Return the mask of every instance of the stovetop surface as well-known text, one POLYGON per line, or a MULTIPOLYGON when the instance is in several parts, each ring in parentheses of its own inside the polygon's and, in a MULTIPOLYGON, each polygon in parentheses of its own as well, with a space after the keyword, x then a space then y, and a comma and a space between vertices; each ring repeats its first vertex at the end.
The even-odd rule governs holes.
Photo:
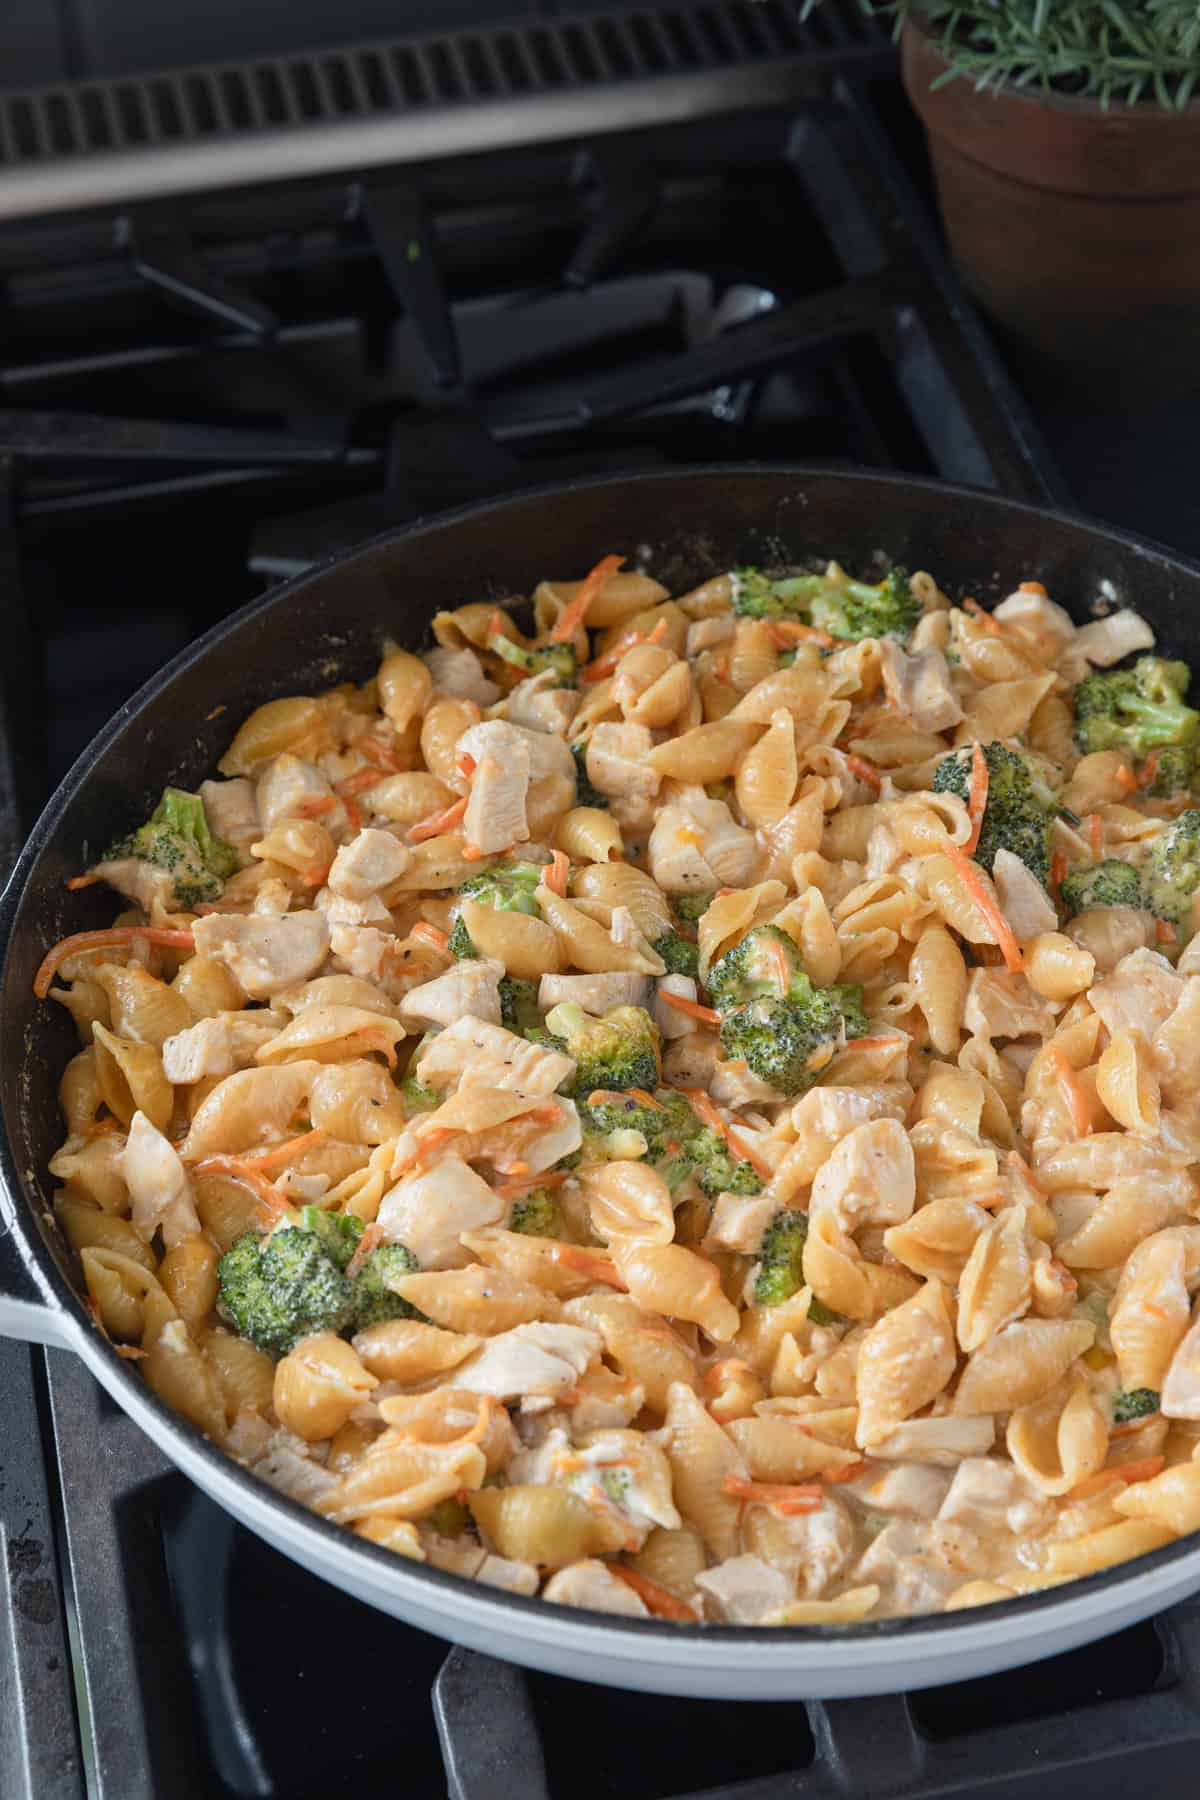
MULTIPOLYGON (((357 180, 210 196, 174 217, 88 219, 0 233, 5 333, 0 352, 0 566, 9 636, 0 669, 0 848, 12 849, 44 795, 124 698, 193 637, 278 578, 391 522, 560 475, 749 458, 892 466, 1071 503, 1200 555, 1200 515, 1191 494, 1200 430, 1196 419, 1117 415, 1100 396, 1019 386, 963 302, 920 210, 926 170, 895 81, 831 78, 773 109, 606 139, 503 153, 357 180), (81 414, 167 424, 98 434, 81 414)), ((465 1800, 662 1800, 703 1791, 759 1800, 806 1794, 989 1795, 990 1800, 1107 1795, 1147 1777, 1167 1800, 1193 1792, 1200 1751, 1200 1616, 1188 1608, 1052 1662, 920 1695, 818 1708, 670 1701, 504 1671, 350 1601, 247 1533, 177 1475, 68 1357, 0 1344, 7 1407, 0 1508, 7 1549, 9 1633, 0 1635, 0 1796, 17 1800, 266 1797, 295 1800, 450 1793, 465 1800)), ((19 4, 24 50, 9 79, 30 83, 263 48, 255 32, 305 48, 347 36, 346 6, 237 7, 218 0, 186 19, 112 0, 19 4)), ((363 5, 358 36, 397 26, 363 5)), ((444 1, 407 25, 455 24, 444 1)))

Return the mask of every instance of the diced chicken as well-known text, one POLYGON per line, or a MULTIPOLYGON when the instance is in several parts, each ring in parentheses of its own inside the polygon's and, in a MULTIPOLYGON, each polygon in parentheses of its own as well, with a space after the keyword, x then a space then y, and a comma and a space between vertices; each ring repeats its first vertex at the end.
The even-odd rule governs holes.
POLYGON ((1080 628, 1075 634, 1070 650, 1084 655, 1091 664, 1106 667, 1113 665, 1130 653, 1152 649, 1155 642, 1153 630, 1145 619, 1131 609, 1123 609, 1080 628))
POLYGON ((630 1586, 611 1571, 607 1564, 598 1560, 588 1559, 567 1566, 552 1576, 543 1591, 542 1598, 555 1603, 625 1616, 643 1618, 650 1617, 647 1607, 630 1586))
POLYGON ((243 777, 222 780, 207 780, 201 783, 198 790, 209 826, 214 835, 237 848, 242 867, 250 861, 249 848, 261 835, 254 783, 243 777))
POLYGON ((1039 1532, 1048 1522, 1054 1511, 1053 1504, 1038 1492, 1012 1464, 987 1456, 970 1458, 959 1465, 937 1516, 940 1521, 955 1523, 987 1538, 1001 1532, 1026 1538, 1039 1532))
POLYGON ((744 1554, 726 1560, 696 1575, 695 1584, 704 1594, 706 1615, 720 1623, 747 1625, 757 1623, 767 1615, 790 1603, 795 1597, 793 1585, 781 1571, 754 1555, 744 1554))
POLYGON ((530 782, 535 783, 551 775, 565 775, 574 783, 576 770, 572 753, 560 737, 541 730, 531 730, 505 720, 490 719, 469 727, 458 740, 457 753, 472 755, 477 765, 487 756, 492 756, 503 766, 522 765, 524 755, 528 754, 530 782))
POLYGON ((1111 1033, 1126 1031, 1138 1033, 1150 1044, 1156 1032, 1175 1009, 1184 990, 1184 980, 1161 954, 1147 949, 1139 949, 1123 957, 1111 974, 1088 989, 1087 1000, 1111 1033))
POLYGON ((1049 665, 1075 636, 1075 625, 1066 610, 1035 589, 1019 590, 1008 596, 995 607, 993 616, 1000 622, 1016 627, 1036 652, 1041 662, 1049 665))
POLYGON ((375 828, 365 828, 338 850, 329 872, 328 885, 334 895, 349 901, 365 901, 376 895, 403 874, 411 859, 411 851, 390 832, 375 828))
POLYGON ((645 1405, 645 1389, 640 1382, 602 1366, 586 1373, 579 1381, 576 1392, 578 1396, 569 1409, 572 1435, 578 1437, 589 1431, 629 1427, 645 1405))
POLYGON ((291 819, 319 816, 325 818, 337 803, 329 780, 318 767, 286 752, 273 758, 259 778, 256 789, 256 807, 264 834, 276 825, 291 819))
POLYGON ((458 1020, 470 1017, 500 1026, 501 1016, 499 982, 504 973, 504 965, 494 959, 478 957, 462 959, 438 977, 410 990, 400 1003, 398 1011, 401 1018, 424 1026, 450 1027, 458 1020))
POLYGON ((530 784, 530 759, 526 749, 515 745, 503 761, 497 756, 487 753, 479 760, 473 774, 463 828, 467 842, 486 854, 509 849, 513 845, 528 841, 530 835, 526 812, 526 800, 530 784))
POLYGON ((705 892, 721 886, 740 887, 749 878, 759 853, 753 833, 738 825, 725 801, 710 799, 702 789, 684 789, 678 798, 658 811, 649 843, 649 859, 654 880, 667 892, 705 892))
POLYGON ((540 1579, 537 1567, 531 1563, 505 1558, 488 1553, 474 1573, 474 1579, 507 1592, 529 1596, 536 1594, 540 1579))
POLYGON ((992 1446, 996 1434, 992 1416, 982 1415, 969 1418, 938 1416, 909 1419, 896 1426, 887 1436, 872 1445, 871 1456, 874 1461, 893 1460, 916 1462, 942 1467, 957 1467, 965 1457, 982 1457, 992 1446))
POLYGON ((873 1511, 918 1518, 931 1519, 937 1516, 953 1479, 947 1470, 929 1464, 907 1463, 884 1469, 882 1473, 874 1469, 846 1490, 848 1496, 858 1500, 873 1511))
POLYGON ((134 1113, 121 1160, 121 1171, 131 1198, 131 1222, 139 1237, 148 1244, 160 1228, 168 1250, 201 1230, 188 1178, 179 1154, 141 1111, 134 1113))
POLYGON ((169 1082, 179 1085, 188 1085, 209 1076, 223 1076, 233 1072, 234 1065, 232 1033, 228 1015, 218 1014, 204 1019, 164 1040, 161 1053, 164 1074, 169 1082))
POLYGON ((579 707, 580 696, 576 690, 559 686, 557 672, 547 669, 521 682, 492 710, 491 717, 504 719, 525 729, 563 735, 579 707))
POLYGON ((966 1571, 956 1553, 958 1533, 938 1523, 898 1517, 876 1537, 854 1570, 854 1581, 881 1585, 888 1597, 888 1611, 907 1614, 934 1611, 963 1582, 966 1571), (956 1555, 953 1564, 948 1558, 948 1553, 956 1555))
POLYGON ((301 1439, 280 1428, 272 1437, 263 1455, 251 1465, 253 1472, 279 1491, 308 1506, 312 1506, 336 1487, 339 1479, 314 1459, 310 1446, 301 1439))
POLYGON ((395 936, 369 925, 335 924, 330 927, 330 949, 337 965, 349 975, 362 980, 378 980, 384 973, 395 948, 395 936))
POLYGON ((820 1598, 842 1574, 854 1553, 857 1535, 852 1515, 843 1502, 827 1492, 822 1504, 814 1511, 797 1515, 770 1515, 769 1537, 765 1545, 748 1518, 746 1536, 754 1539, 759 1549, 768 1549, 772 1565, 781 1571, 793 1587, 806 1599, 820 1598))
POLYGON ((971 972, 964 1009, 964 1023, 967 1031, 989 1040, 994 1038, 1013 1039, 1029 1036, 1048 1037, 1054 1028, 1055 1010, 1035 992, 1024 975, 991 968, 976 968, 971 972))
POLYGON ((1193 1421, 1200 1420, 1200 1303, 1198 1303, 1187 1331, 1175 1352, 1164 1380, 1161 1396, 1161 1409, 1164 1416, 1171 1419, 1193 1421))
POLYGON ((1009 850, 1002 848, 996 852, 993 869, 993 878, 1000 908, 1022 945, 1042 933, 1058 931, 1057 912, 1046 891, 1024 862, 1009 850))
POLYGON ((572 975, 548 974, 541 976, 538 995, 538 1007, 544 1012, 559 1004, 568 1002, 578 1005, 587 1013, 598 1016, 615 1007, 624 1005, 645 1006, 649 1000, 651 983, 648 977, 634 972, 609 972, 605 973, 572 975))
POLYGON ((331 887, 324 887, 316 894, 313 907, 324 915, 331 929, 336 926, 377 926, 390 930, 393 923, 388 909, 378 895, 372 894, 360 899, 347 898, 334 892, 331 887))
POLYGON ((659 790, 661 778, 656 770, 645 766, 645 759, 654 744, 649 727, 636 724, 605 722, 596 726, 587 744, 586 765, 588 779, 597 790, 606 795, 643 803, 653 800, 659 790))
POLYGON ((462 1267, 472 1259, 460 1244, 460 1234, 498 1223, 506 1212, 508 1203, 457 1155, 450 1154, 423 1172, 408 1177, 384 1194, 377 1217, 385 1242, 403 1242, 424 1269, 462 1267))
POLYGON ((832 1147, 858 1126, 883 1117, 904 1121, 913 1098, 912 1089, 905 1083, 882 1083, 863 1087, 816 1086, 794 1104, 790 1118, 800 1140, 806 1140, 814 1136, 832 1147))
POLYGON ((708 1031, 692 1030, 684 1037, 669 1041, 665 1044, 663 1056, 663 1079, 666 1084, 678 1087, 696 1087, 707 1089, 714 1076, 718 1060, 719 1043, 716 1034, 708 1031))
POLYGON ((430 671, 436 689, 449 696, 473 701, 482 707, 490 705, 500 698, 500 688, 485 675, 477 653, 469 647, 455 648, 439 646, 425 653, 423 659, 430 671))
POLYGON ((779 1206, 775 1198, 762 1194, 750 1196, 722 1193, 717 1198, 704 1241, 705 1249, 723 1249, 746 1255, 758 1255, 764 1233, 779 1206))
POLYGON ((259 882, 254 895, 251 910, 254 914, 269 917, 281 917, 290 910, 292 895, 290 888, 280 877, 268 877, 259 882))
POLYGON ((734 1108, 778 1101, 781 1097, 775 1089, 751 1072, 743 1059, 725 1060, 718 1056, 714 1062, 708 1084, 712 1097, 721 1104, 734 1108))
POLYGON ((658 978, 654 1008, 654 1018, 663 1039, 669 1040, 688 1036, 695 1028, 695 1019, 662 999, 663 994, 669 994, 695 1003, 698 998, 697 980, 677 973, 658 978))
POLYGON ((897 709, 908 717, 918 731, 941 732, 958 723, 963 717, 963 710, 953 686, 948 665, 940 649, 929 649, 910 655, 894 640, 884 638, 879 646, 883 679, 887 694, 897 709))
POLYGON ((564 1157, 574 1154, 582 1145, 582 1129, 577 1109, 573 1100, 556 1097, 546 1104, 557 1109, 557 1118, 543 1123, 534 1141, 524 1147, 522 1160, 527 1163, 530 1173, 535 1174, 551 1168, 564 1157))
POLYGON ((455 1388, 491 1395, 503 1401, 545 1398, 554 1400, 573 1390, 582 1372, 598 1358, 603 1343, 598 1333, 580 1326, 536 1323, 516 1327, 489 1339, 481 1349, 454 1370, 455 1388))
POLYGON ((461 1085, 513 1089, 528 1095, 549 1096, 576 1070, 575 1059, 527 1041, 504 1028, 481 1020, 463 1018, 446 1028, 426 1048, 417 1067, 421 1082, 439 1088, 461 1079, 461 1085))
POLYGON ((907 1134, 899 1121, 884 1118, 856 1127, 839 1142, 814 1176, 809 1212, 813 1219, 827 1213, 844 1233, 853 1233, 864 1225, 887 1226, 899 1224, 911 1217, 915 1201, 915 1160, 907 1134))
POLYGON ((307 910, 276 918, 214 914, 198 919, 192 929, 196 951, 224 963, 251 999, 262 999, 315 975, 324 961, 330 945, 329 926, 323 913, 307 910))
POLYGON ((123 857, 94 864, 91 872, 150 916, 155 910, 172 911, 175 905, 173 876, 166 870, 137 858, 123 857))

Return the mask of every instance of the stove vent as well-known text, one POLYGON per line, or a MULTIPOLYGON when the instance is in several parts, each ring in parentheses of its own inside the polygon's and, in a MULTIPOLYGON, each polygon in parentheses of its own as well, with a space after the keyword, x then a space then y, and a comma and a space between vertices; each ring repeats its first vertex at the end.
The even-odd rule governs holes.
POLYGON ((849 0, 837 0, 801 24, 799 0, 681 0, 668 4, 541 19, 225 65, 168 69, 132 78, 84 81, 39 91, 0 93, 0 219, 417 160, 670 122, 789 99, 808 72, 881 62, 890 55, 886 35, 849 0))

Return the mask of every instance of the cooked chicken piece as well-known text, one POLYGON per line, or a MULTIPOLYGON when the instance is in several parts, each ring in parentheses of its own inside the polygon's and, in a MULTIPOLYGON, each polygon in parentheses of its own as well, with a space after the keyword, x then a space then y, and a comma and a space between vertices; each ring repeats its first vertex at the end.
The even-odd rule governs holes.
POLYGON ((554 670, 547 669, 519 683, 492 711, 490 717, 503 719, 529 730, 564 735, 579 705, 580 697, 576 690, 557 686, 558 676, 554 670))
POLYGON ((907 1133, 897 1120, 884 1118, 857 1126, 839 1142, 814 1177, 809 1212, 813 1220, 825 1213, 835 1219, 840 1230, 850 1235, 864 1225, 892 1226, 910 1219, 915 1202, 915 1161, 907 1133))
POLYGON ((385 972, 387 964, 395 949, 395 936, 371 926, 334 923, 330 930, 330 948, 335 961, 349 975, 362 980, 378 980, 385 972))
POLYGON ((500 698, 500 688, 486 676, 476 652, 469 647, 455 648, 439 646, 425 653, 423 659, 432 676, 435 688, 445 695, 475 701, 480 707, 490 705, 500 698))
POLYGON ((659 790, 661 779, 657 771, 645 766, 645 758, 653 746, 652 734, 647 726, 605 722, 596 726, 588 742, 586 760, 587 776, 592 785, 605 795, 622 798, 643 805, 653 800, 659 790))
POLYGON ((265 1453, 251 1464, 254 1473, 291 1498, 311 1507, 338 1485, 339 1477, 329 1472, 314 1458, 313 1449, 303 1440, 280 1428, 269 1441, 265 1453))
POLYGON ((208 780, 201 783, 198 790, 211 832, 237 849, 242 867, 249 862, 249 848, 261 835, 254 783, 243 777, 230 779, 208 780))
POLYGON ((993 1417, 982 1415, 969 1418, 938 1416, 910 1419, 896 1426, 887 1436, 872 1445, 872 1459, 909 1461, 941 1467, 957 1467, 963 1458, 984 1456, 994 1443, 995 1431, 993 1417))
POLYGON ((909 656, 894 640, 884 638, 879 646, 883 679, 888 696, 899 711, 907 716, 918 731, 941 732, 958 723, 963 717, 963 710, 951 681, 950 671, 942 651, 931 648, 909 656))
POLYGON ((503 1401, 545 1398, 556 1399, 573 1390, 585 1369, 598 1358, 603 1343, 598 1333, 582 1327, 549 1323, 521 1325, 488 1340, 479 1352, 453 1370, 455 1388, 492 1395, 503 1401))
POLYGON ((369 982, 347 975, 337 974, 324 976, 276 995, 275 1004, 293 1015, 312 1005, 333 1005, 352 1006, 361 1010, 378 1012, 389 1017, 396 1016, 395 1002, 380 989, 369 982))
POLYGON ((291 754, 285 753, 272 759, 257 782, 256 805, 263 833, 268 832, 276 825, 290 819, 319 816, 326 820, 338 802, 329 781, 318 767, 291 754))
POLYGON ((1189 1328, 1175 1352, 1163 1383, 1161 1398, 1161 1411, 1167 1419, 1200 1421, 1200 1302, 1196 1303, 1189 1328))
POLYGON ((666 1041, 663 1052, 663 1079, 666 1084, 678 1087, 696 1087, 707 1089, 714 1076, 718 1060, 719 1043, 715 1032, 692 1030, 685 1037, 666 1041))
POLYGON ((873 1511, 927 1519, 937 1516, 953 1479, 948 1471, 928 1464, 908 1463, 880 1470, 873 1469, 842 1490, 847 1498, 857 1500, 873 1511))
POLYGON ((780 1515, 767 1508, 756 1507, 746 1512, 743 1536, 750 1548, 782 1573, 796 1592, 808 1599, 820 1598, 843 1573, 856 1548, 857 1532, 851 1513, 843 1502, 828 1491, 819 1509, 799 1515, 780 1515))
POLYGON ((390 930, 392 926, 392 919, 387 907, 376 893, 357 899, 343 897, 328 886, 318 891, 313 903, 315 909, 323 913, 331 929, 336 926, 377 926, 390 930))
POLYGON ((536 1594, 540 1579, 538 1568, 530 1563, 505 1558, 492 1554, 487 1554, 474 1574, 474 1579, 507 1592, 529 1596, 536 1594))
POLYGON ((481 1020, 462 1018, 447 1028, 427 1046, 416 1069, 422 1083, 439 1088, 461 1079, 461 1085, 513 1089, 529 1095, 550 1096, 576 1070, 575 1059, 527 1041, 504 1028, 481 1020))
POLYGON ((578 1397, 569 1408, 570 1430, 574 1437, 581 1437, 587 1431, 630 1427, 645 1404, 645 1390, 641 1383, 602 1366, 586 1373, 579 1381, 576 1391, 578 1397))
POLYGON ((997 620, 1016 628, 1042 664, 1049 666, 1075 637, 1075 626, 1069 614, 1045 595, 1034 590, 1017 590, 1009 595, 994 608, 993 615, 997 620))
POLYGON ((936 1522, 897 1518, 877 1536, 854 1569, 854 1582, 879 1584, 886 1594, 890 1613, 923 1613, 938 1609, 951 1592, 962 1585, 966 1571, 959 1555, 961 1534, 936 1522))
POLYGON ((582 1146, 582 1129, 577 1109, 573 1101, 555 1096, 546 1105, 557 1107, 558 1119, 543 1121, 533 1142, 524 1146, 521 1158, 528 1166, 530 1173, 536 1174, 551 1168, 564 1157, 573 1154, 582 1146))
POLYGON ((807 1142, 814 1138, 830 1150, 856 1127, 877 1119, 888 1118, 904 1121, 913 1100, 913 1092, 907 1083, 879 1083, 863 1087, 816 1086, 793 1105, 791 1119, 800 1141, 807 1142))
POLYGON ((131 1221, 139 1237, 148 1244, 160 1227, 167 1250, 201 1230, 187 1175, 176 1149, 140 1111, 134 1113, 121 1160, 121 1171, 131 1198, 131 1221))
POLYGON ((186 1086, 208 1076, 222 1076, 232 1073, 234 1068, 233 1041, 229 1014, 218 1014, 204 1019, 165 1040, 161 1053, 164 1074, 170 1083, 186 1086))
POLYGON ((528 752, 520 745, 506 752, 504 761, 492 754, 485 754, 478 762, 473 774, 463 828, 466 841, 485 854, 507 850, 514 845, 528 841, 530 835, 526 812, 526 800, 530 784, 528 752))
POLYGON ((1155 641, 1153 630, 1145 619, 1131 609, 1123 609, 1082 627, 1076 632, 1069 651, 1073 653, 1082 652, 1090 664, 1107 667, 1117 663, 1130 653, 1153 649, 1155 641))
MULTIPOLYGON (((411 851, 389 831, 367 827, 338 850, 329 872, 328 887, 341 899, 361 902, 369 899, 387 887, 403 873, 411 859, 411 851)), ((338 922, 369 922, 359 920, 338 922)))
POLYGON ((685 1037, 695 1030, 695 1019, 662 999, 663 994, 670 994, 694 1003, 698 1000, 698 985, 694 978, 678 974, 672 974, 658 978, 653 1014, 663 1040, 669 1040, 685 1037))
POLYGON ((504 965, 492 959, 478 957, 460 960, 440 976, 410 990, 399 1004, 398 1017, 425 1026, 449 1027, 458 1020, 469 1017, 499 1025, 501 1020, 499 982, 504 973, 504 965))
POLYGON ((459 1157, 450 1153, 425 1171, 407 1177, 383 1195, 377 1219, 386 1242, 402 1242, 416 1258, 423 1269, 464 1267, 473 1260, 460 1244, 460 1233, 500 1222, 509 1204, 459 1157))
POLYGON ((649 977, 633 972, 610 972, 606 973, 572 975, 548 974, 541 977, 538 995, 538 1007, 544 1012, 563 1002, 576 1004, 589 1014, 600 1016, 612 1008, 624 1005, 647 1006, 651 985, 649 977))
POLYGON ((543 1589, 542 1598, 560 1604, 632 1617, 645 1618, 650 1616, 646 1606, 630 1586, 611 1571, 607 1564, 598 1560, 588 1559, 567 1566, 553 1575, 543 1589))
POLYGON ((308 910, 277 918, 213 914, 197 919, 192 929, 196 951, 225 963, 250 999, 262 999, 315 975, 325 959, 330 944, 329 925, 321 912, 308 910))
POLYGON ((564 775, 574 783, 576 770, 572 753, 559 736, 540 730, 531 730, 505 720, 490 719, 469 727, 457 741, 458 754, 470 754, 478 765, 485 756, 492 756, 503 766, 521 765, 524 751, 528 754, 531 785, 551 775, 564 775))
POLYGON ((1123 957, 1111 974, 1088 990, 1086 999, 1111 1033, 1130 1031, 1140 1034, 1147 1043, 1151 1043, 1157 1030, 1173 1012, 1183 993, 1184 980, 1160 953, 1140 948, 1123 957))
POLYGON ((713 1098, 721 1104, 734 1108, 779 1101, 782 1096, 768 1084, 752 1073, 743 1059, 727 1060, 718 1057, 714 1062, 708 1085, 713 1098))
POLYGON ((939 1520, 958 1524, 989 1538, 998 1533, 1006 1533, 1024 1538, 1037 1534, 1050 1520, 1055 1510, 1053 1504, 1038 1492, 1013 1465, 998 1459, 984 1456, 969 1459, 959 1465, 937 1515, 939 1520))
POLYGON ((292 895, 290 888, 280 877, 268 877, 259 882, 255 892, 251 910, 254 914, 267 917, 281 917, 290 910, 292 895))
POLYGON ((681 789, 677 798, 658 810, 649 844, 650 870, 659 886, 669 893, 706 892, 718 887, 740 887, 749 879, 759 852, 753 833, 738 825, 725 801, 710 799, 702 789, 681 789))
POLYGON ((722 1249, 749 1256, 758 1255, 766 1228, 778 1209, 778 1203, 774 1198, 764 1195, 743 1196, 732 1193, 722 1193, 717 1197, 704 1241, 705 1250, 722 1249))
POLYGON ((993 878, 1000 907, 1019 942, 1023 944, 1042 933, 1058 931, 1058 917, 1055 907, 1038 879, 1021 860, 1009 850, 1002 848, 996 852, 993 869, 993 878))
POLYGON ((724 1561, 696 1575, 695 1584, 704 1594, 706 1616, 722 1623, 747 1625, 757 1623, 767 1615, 790 1603, 795 1597, 793 1583, 780 1571, 753 1554, 743 1554, 724 1561))
POLYGON ((1054 1028, 1055 1010, 1036 993, 1024 975, 991 968, 976 968, 971 971, 964 1011, 964 1024, 967 1031, 989 1040, 994 1038, 1013 1039, 1029 1036, 1049 1037, 1054 1028))
POLYGON ((174 878, 167 870, 134 857, 123 857, 94 864, 91 872, 150 916, 156 910, 171 911, 175 908, 174 878))

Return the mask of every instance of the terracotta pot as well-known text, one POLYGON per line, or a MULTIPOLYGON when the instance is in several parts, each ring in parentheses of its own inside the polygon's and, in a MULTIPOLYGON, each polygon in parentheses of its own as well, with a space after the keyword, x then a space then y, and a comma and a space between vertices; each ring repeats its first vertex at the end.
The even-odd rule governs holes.
POLYGON ((927 130, 943 215, 954 256, 969 288, 989 313, 1043 357, 1093 378, 1167 397, 1200 384, 1200 100, 1178 113, 1149 104, 1103 108, 1095 101, 1008 88, 981 94, 963 77, 933 88, 948 66, 931 39, 910 24, 903 36, 903 70, 906 89, 927 130))

